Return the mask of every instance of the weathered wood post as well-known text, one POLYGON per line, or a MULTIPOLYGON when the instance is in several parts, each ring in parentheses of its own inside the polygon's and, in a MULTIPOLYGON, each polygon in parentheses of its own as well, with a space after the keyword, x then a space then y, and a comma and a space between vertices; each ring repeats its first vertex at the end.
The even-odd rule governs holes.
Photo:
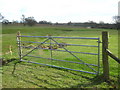
POLYGON ((103 31, 102 34, 102 55, 103 69, 103 78, 106 82, 109 78, 109 67, 108 56, 107 52, 108 46, 108 32, 107 31, 103 31))
POLYGON ((17 34, 17 41, 18 45, 19 55, 20 61, 22 58, 22 54, 21 41, 21 36, 20 38, 21 35, 20 30, 17 34))

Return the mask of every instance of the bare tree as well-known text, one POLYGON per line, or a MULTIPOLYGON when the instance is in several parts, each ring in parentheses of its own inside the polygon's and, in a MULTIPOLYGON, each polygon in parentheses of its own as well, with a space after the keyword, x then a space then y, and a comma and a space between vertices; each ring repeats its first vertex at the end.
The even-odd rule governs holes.
POLYGON ((120 16, 113 16, 113 19, 116 25, 116 29, 119 30, 120 30, 120 16))
POLYGON ((25 26, 26 25, 25 22, 25 15, 22 15, 22 19, 21 17, 23 25, 25 26))
POLYGON ((1 14, 0 12, 0 21, 4 19, 4 15, 3 17, 1 14))

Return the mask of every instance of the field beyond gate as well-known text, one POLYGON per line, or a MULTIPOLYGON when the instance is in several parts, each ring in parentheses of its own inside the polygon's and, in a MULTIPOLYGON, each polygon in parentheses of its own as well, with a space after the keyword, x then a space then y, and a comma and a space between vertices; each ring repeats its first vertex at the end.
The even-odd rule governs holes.
POLYGON ((94 74, 99 74, 100 63, 99 58, 100 60, 100 39, 98 38, 79 37, 64 37, 46 36, 24 36, 20 35, 20 31, 17 36, 17 38, 19 50, 20 61, 21 61, 38 64, 54 67, 65 69, 82 72, 94 74), (88 43, 92 42, 92 44, 91 45, 88 43), (25 41, 26 37, 28 41, 25 41), (31 38, 33 38, 32 40, 31 42, 31 38), (94 59, 91 58, 95 57, 94 58, 94 59), (23 40, 20 39, 22 38, 23 40), (75 43, 70 43, 73 42, 75 43), (87 43, 82 43, 85 42, 87 43), (29 37, 29 41, 28 39, 29 37), (72 65, 72 69, 71 67, 72 65), (32 58, 29 58, 30 57, 32 58), (88 58, 85 58, 86 57, 88 58))

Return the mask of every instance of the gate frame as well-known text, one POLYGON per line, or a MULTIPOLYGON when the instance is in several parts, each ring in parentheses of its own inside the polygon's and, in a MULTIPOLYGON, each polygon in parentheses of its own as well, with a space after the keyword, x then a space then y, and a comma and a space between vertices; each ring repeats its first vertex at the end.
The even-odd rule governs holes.
MULTIPOLYGON (((62 37, 48 36, 22 36, 20 33, 20 32, 17 33, 17 37, 18 51, 20 52, 18 52, 20 60, 18 61, 22 62, 21 61, 25 62, 38 64, 43 65, 54 67, 65 69, 76 71, 88 73, 93 74, 99 75, 100 71, 99 69, 100 67, 100 45, 101 41, 100 43, 100 38, 94 38, 80 37, 62 37), (98 58, 98 66, 97 64, 98 70, 97 71, 95 70, 96 73, 91 72, 87 71, 78 70, 67 68, 55 66, 41 63, 34 62, 30 61, 22 60, 23 57, 26 56, 34 50, 39 46, 44 43, 50 39, 50 46, 51 44, 51 40, 53 40, 57 45, 58 43, 58 42, 52 38, 60 38, 75 39, 90 39, 97 40, 98 44, 96 47, 98 47, 98 54, 97 52, 98 58), (46 40, 36 47, 34 48, 29 52, 25 55, 22 56, 21 40, 21 37, 39 37, 48 38, 46 40)), ((70 51, 65 48, 64 48, 67 52, 71 53, 74 57, 78 57, 76 56, 70 52, 70 51)), ((85 63, 84 64, 84 60, 82 64, 86 65, 90 68, 89 64, 85 63)), ((52 51, 50 48, 51 52, 51 58, 50 58, 52 61, 52 51)), ((95 45, 85 45, 87 46, 91 46, 95 47, 95 45)), ((81 61, 83 61, 78 58, 77 59, 81 61)), ((93 67, 92 70, 94 71, 93 67)), ((84 44, 83 46, 85 46, 84 44)))

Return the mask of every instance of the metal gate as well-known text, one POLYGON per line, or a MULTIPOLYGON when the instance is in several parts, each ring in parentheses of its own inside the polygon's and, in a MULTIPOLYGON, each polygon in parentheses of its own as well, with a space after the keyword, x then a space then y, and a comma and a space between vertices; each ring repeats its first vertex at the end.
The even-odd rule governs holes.
POLYGON ((79 37, 67 37, 49 36, 28 36, 20 35, 20 33, 18 33, 17 36, 17 42, 19 51, 19 55, 20 61, 31 63, 39 64, 48 66, 53 67, 59 68, 76 71, 88 73, 93 74, 99 74, 100 62, 100 39, 98 38, 79 37))

